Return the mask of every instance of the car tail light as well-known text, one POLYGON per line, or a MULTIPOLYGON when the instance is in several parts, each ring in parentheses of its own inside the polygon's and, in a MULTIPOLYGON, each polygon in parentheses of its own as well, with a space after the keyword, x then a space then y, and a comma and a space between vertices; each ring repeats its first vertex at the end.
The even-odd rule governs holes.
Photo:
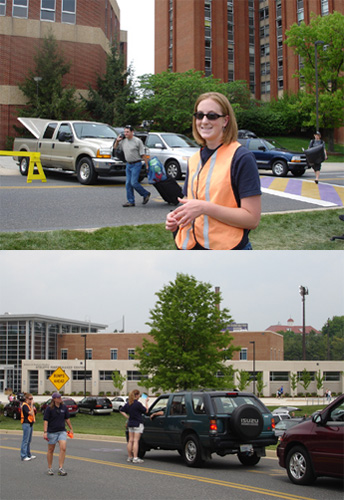
POLYGON ((102 405, 98 404, 97 405, 96 403, 95 408, 102 408, 102 405))
POLYGON ((218 429, 216 420, 215 419, 211 419, 210 421, 210 425, 209 430, 211 434, 216 434, 218 429))
POLYGON ((274 429, 275 429, 275 421, 273 417, 271 420, 271 428, 274 429))

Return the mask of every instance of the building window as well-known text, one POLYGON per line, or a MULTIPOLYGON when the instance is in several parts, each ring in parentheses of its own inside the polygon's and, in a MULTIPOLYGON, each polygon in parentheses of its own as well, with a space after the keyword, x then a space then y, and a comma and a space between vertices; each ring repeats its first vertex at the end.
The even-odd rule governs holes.
POLYGON ((22 18, 28 18, 28 14, 29 0, 13 0, 13 17, 22 18))
POLYGON ((117 360, 118 358, 118 349, 114 348, 115 349, 110 349, 110 359, 113 360, 117 360))
POLYGON ((61 21, 62 23, 75 24, 76 22, 76 0, 62 0, 62 6, 61 21))
POLYGON ((138 371, 127 371, 127 380, 130 381, 137 381, 141 380, 142 377, 140 372, 138 371))
POLYGON ((41 8, 40 19, 43 21, 48 21, 55 22, 56 1, 54 0, 41 0, 41 8))
POLYGON ((48 381, 50 377, 54 372, 55 370, 45 370, 45 377, 48 381))
MULTIPOLYGON (((297 372, 297 376, 298 380, 302 382, 303 378, 303 372, 297 372)), ((310 376, 311 381, 314 381, 315 379, 315 372, 307 372, 311 375, 310 376)))
POLYGON ((73 370, 72 373, 72 379, 75 380, 85 380, 85 377, 87 381, 92 379, 92 371, 90 370, 86 370, 86 377, 85 376, 85 371, 83 370, 73 370))
POLYGON ((135 349, 128 349, 128 359, 131 360, 135 359, 135 349))
POLYGON ((321 15, 324 16, 329 15, 329 4, 328 0, 321 0, 321 15))
POLYGON ((265 8, 260 9, 259 13, 260 19, 261 21, 265 19, 268 19, 269 17, 269 8, 267 7, 263 7, 265 8))
POLYGON ((324 381, 328 382, 335 381, 340 381, 340 372, 325 372, 323 373, 324 379, 324 381))
POLYGON ((240 352, 240 360, 245 360, 249 359, 247 357, 247 348, 242 348, 240 352))
POLYGON ((93 358, 93 350, 91 349, 86 349, 86 360, 92 360, 93 358))
POLYGON ((6 0, 0 0, 0 16, 5 16, 6 12, 6 0))
POLYGON ((289 379, 289 372, 272 372, 274 371, 270 372, 270 380, 271 382, 276 381, 280 381, 287 382, 289 379))
POLYGON ((103 381, 108 381, 112 380, 112 375, 113 371, 99 371, 99 379, 103 381))
POLYGON ((68 358, 68 349, 61 349, 61 359, 63 360, 67 360, 68 358))

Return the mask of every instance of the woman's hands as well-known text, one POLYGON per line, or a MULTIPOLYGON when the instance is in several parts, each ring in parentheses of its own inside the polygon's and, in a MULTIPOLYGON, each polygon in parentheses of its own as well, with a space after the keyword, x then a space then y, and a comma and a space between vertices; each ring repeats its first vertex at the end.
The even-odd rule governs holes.
POLYGON ((167 230, 172 231, 176 231, 178 227, 184 227, 193 222, 194 219, 202 215, 205 201, 204 203, 202 200, 198 200, 183 198, 184 199, 178 198, 178 201, 182 204, 167 215, 166 222, 165 226, 167 230))

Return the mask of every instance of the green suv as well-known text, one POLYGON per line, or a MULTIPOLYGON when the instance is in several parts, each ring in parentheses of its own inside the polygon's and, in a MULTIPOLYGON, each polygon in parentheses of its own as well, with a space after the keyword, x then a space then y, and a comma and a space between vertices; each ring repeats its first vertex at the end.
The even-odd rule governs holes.
POLYGON ((144 430, 140 443, 140 449, 139 454, 141 458, 151 449, 177 450, 182 456, 187 466, 198 467, 214 453, 220 456, 231 454, 237 454, 238 458, 242 464, 252 466, 258 463, 261 457, 265 455, 265 446, 276 444, 277 438, 274 433, 274 422, 272 414, 258 398, 251 393, 243 393, 235 391, 205 391, 197 390, 166 394, 159 397, 150 408, 144 419, 144 430))

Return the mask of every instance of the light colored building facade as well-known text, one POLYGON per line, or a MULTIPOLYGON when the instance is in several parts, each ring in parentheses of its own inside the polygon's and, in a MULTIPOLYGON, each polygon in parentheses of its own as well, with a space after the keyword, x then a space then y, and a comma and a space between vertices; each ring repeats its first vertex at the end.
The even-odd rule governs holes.
MULTIPOLYGON (((52 32, 66 60, 71 63, 71 70, 62 81, 64 85, 73 85, 80 94, 87 95, 88 84, 95 88, 98 75, 104 74, 106 67, 106 57, 115 39, 126 58, 127 50, 127 32, 120 30, 120 11, 116 0, 0 0, 0 61, 1 65, 0 80, 0 150, 5 149, 7 136, 14 136, 13 125, 19 125, 17 119, 17 109, 25 105, 25 97, 17 85, 25 79, 29 70, 35 70, 34 56, 43 38, 52 32)), ((37 82, 37 93, 40 86, 44 82, 37 82)))
MULTIPOLYGON (((151 339, 148 333, 103 333, 108 325, 33 314, 25 315, 4 314, 0 316, 0 392, 9 387, 16 391, 26 391, 41 394, 55 390, 49 378, 57 368, 61 368, 65 373, 68 380, 61 390, 67 394, 79 394, 84 392, 86 379, 86 391, 92 394, 97 394, 101 392, 114 394, 115 390, 111 375, 116 370, 126 378, 122 393, 127 393, 137 387, 142 378, 134 357, 136 348, 141 347, 144 339, 151 339)), ((228 362, 236 370, 247 370, 252 376, 254 371, 263 373, 264 396, 275 394, 278 388, 283 385, 285 393, 291 393, 290 374, 295 372, 300 380, 304 368, 310 372, 312 380, 308 389, 308 393, 317 393, 315 376, 320 371, 320 375, 324 377, 324 386, 335 393, 344 392, 344 375, 342 369, 342 361, 284 361, 283 348, 283 336, 275 332, 265 331, 254 332, 245 329, 232 331, 233 345, 241 347, 228 362)), ((303 392, 301 384, 299 380, 298 392, 303 392)), ((248 389, 253 390, 252 381, 248 389)))

